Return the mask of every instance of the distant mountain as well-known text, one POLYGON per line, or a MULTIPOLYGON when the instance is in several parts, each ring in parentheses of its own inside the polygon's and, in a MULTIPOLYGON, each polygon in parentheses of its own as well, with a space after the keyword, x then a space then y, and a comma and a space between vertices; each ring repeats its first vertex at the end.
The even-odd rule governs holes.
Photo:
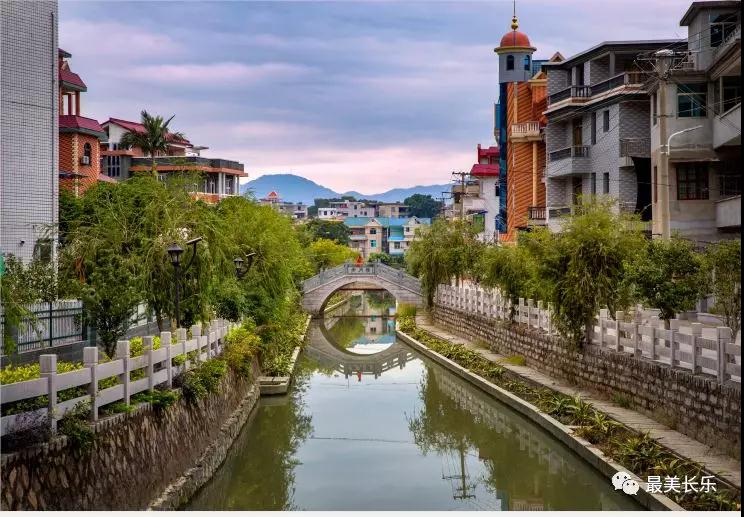
POLYGON ((339 193, 305 178, 292 174, 275 174, 271 175, 264 175, 241 186, 241 193, 251 190, 258 199, 266 197, 270 192, 275 191, 284 200, 294 202, 302 202, 312 206, 315 198, 329 198, 345 196, 353 196, 358 199, 372 199, 385 202, 401 202, 406 198, 414 194, 431 195, 435 198, 441 196, 442 191, 449 190, 449 184, 418 186, 407 188, 397 188, 374 194, 363 194, 353 191, 339 193))

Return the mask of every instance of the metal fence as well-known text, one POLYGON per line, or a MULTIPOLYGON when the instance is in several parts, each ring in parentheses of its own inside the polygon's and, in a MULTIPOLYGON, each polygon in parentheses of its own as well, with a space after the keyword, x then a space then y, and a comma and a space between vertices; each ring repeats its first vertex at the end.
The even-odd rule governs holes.
MULTIPOLYGON (((83 305, 81 300, 58 300, 53 302, 32 304, 26 308, 35 316, 25 318, 16 328, 10 330, 17 347, 17 353, 22 353, 42 349, 55 347, 86 340, 88 335, 83 316, 83 305)), ((153 321, 153 317, 145 304, 141 302, 133 313, 130 328, 135 328, 153 321)), ((0 305, 0 355, 2 354, 3 338, 5 331, 5 318, 4 309, 0 305)))

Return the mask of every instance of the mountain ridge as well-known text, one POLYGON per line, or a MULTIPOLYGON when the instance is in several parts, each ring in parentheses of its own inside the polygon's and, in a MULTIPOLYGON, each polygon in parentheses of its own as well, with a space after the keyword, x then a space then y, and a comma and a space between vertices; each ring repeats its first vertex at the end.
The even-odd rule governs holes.
POLYGON ((300 202, 310 205, 314 203, 315 198, 330 198, 346 196, 353 196, 357 199, 367 199, 385 202, 402 202, 406 198, 414 194, 431 195, 436 198, 440 196, 442 191, 449 190, 449 184, 418 185, 411 187, 399 187, 375 194, 362 194, 356 191, 338 192, 306 178, 294 174, 282 173, 261 176, 240 186, 241 195, 251 190, 257 199, 265 198, 270 192, 274 191, 285 201, 300 202))

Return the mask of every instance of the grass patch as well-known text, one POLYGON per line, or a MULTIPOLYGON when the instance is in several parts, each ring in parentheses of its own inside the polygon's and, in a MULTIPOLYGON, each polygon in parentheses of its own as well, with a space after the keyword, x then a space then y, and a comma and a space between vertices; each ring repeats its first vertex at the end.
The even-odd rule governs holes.
POLYGON ((523 356, 517 355, 512 355, 514 356, 509 356, 504 359, 503 362, 507 364, 515 365, 520 366, 524 366, 526 365, 526 361, 523 356))

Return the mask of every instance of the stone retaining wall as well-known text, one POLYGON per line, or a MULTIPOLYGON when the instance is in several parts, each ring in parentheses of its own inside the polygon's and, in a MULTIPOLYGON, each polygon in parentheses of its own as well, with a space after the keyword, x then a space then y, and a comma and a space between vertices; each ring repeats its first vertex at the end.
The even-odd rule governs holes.
MULTIPOLYGON (((166 493, 159 501, 165 507, 188 498, 207 480, 223 460, 229 447, 258 399, 256 383, 229 373, 222 381, 219 391, 192 405, 182 399, 161 412, 153 410, 149 404, 143 404, 131 413, 117 415, 98 422, 95 426, 97 436, 92 451, 86 453, 73 449, 66 436, 2 457, 0 465, 0 509, 8 510, 142 510, 166 493), (176 489, 170 486, 185 477, 189 480, 176 489)), ((258 376, 258 366, 255 362, 253 380, 258 376)))
POLYGON ((736 458, 740 458, 741 388, 737 383, 729 382, 722 385, 710 376, 697 375, 640 359, 629 355, 592 346, 580 353, 572 350, 558 337, 551 336, 514 324, 501 323, 475 314, 469 314, 436 305, 431 312, 435 322, 452 332, 487 343, 493 351, 507 356, 516 355, 522 356, 528 364, 549 375, 565 380, 609 398, 619 394, 631 402, 632 407, 689 436, 736 458))

